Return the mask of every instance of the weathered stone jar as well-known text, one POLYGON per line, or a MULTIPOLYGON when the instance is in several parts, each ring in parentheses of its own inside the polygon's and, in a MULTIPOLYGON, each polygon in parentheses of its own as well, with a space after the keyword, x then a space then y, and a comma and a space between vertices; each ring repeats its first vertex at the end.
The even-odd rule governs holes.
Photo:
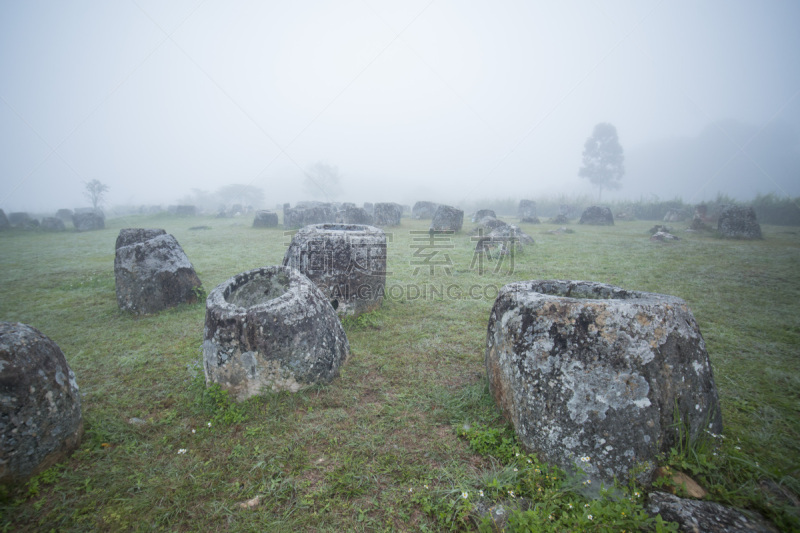
POLYGON ((285 254, 283 264, 298 269, 319 287, 340 315, 357 315, 379 308, 385 291, 386 265, 386 235, 381 229, 366 225, 336 224, 318 224, 304 227, 295 234, 285 254))
POLYGON ((19 323, 0 322, 0 485, 21 484, 30 477, 65 459, 79 446, 83 432, 80 392, 75 377, 60 348, 50 339, 35 328, 19 323))
POLYGON ((344 331, 334 310, 325 296, 310 280, 294 268, 271 266, 248 271, 234 276, 212 290, 207 299, 203 349, 206 383, 217 383, 239 402, 264 390, 294 392, 311 385, 328 383, 338 376, 339 368, 348 358, 349 345, 344 331))
POLYGON ((490 387, 495 401, 513 425, 523 445, 544 460, 573 471, 577 465, 593 479, 609 483, 616 477, 621 480, 633 478, 648 485, 659 452, 668 451, 682 432, 694 440, 704 429, 720 434, 722 423, 716 388, 704 341, 692 314, 683 300, 667 295, 630 291, 604 284, 582 281, 549 280, 511 283, 501 289, 490 314, 485 358, 490 387), (682 427, 674 425, 680 419, 682 427))
POLYGON ((124 311, 140 314, 151 314, 185 303, 195 303, 202 286, 192 264, 175 238, 161 229, 126 228, 121 230, 116 242, 115 258, 114 265, 116 294, 119 308, 124 311))

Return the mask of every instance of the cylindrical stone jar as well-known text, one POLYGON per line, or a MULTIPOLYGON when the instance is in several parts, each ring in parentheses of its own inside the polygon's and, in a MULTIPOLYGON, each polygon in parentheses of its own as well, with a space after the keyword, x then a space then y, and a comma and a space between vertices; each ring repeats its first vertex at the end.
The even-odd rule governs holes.
POLYGON ((569 470, 579 467, 591 477, 610 484, 616 476, 621 480, 633 478, 647 485, 659 454, 668 451, 680 438, 697 439, 704 430, 720 434, 722 422, 717 392, 705 344, 694 317, 684 301, 674 296, 626 290, 606 284, 583 281, 548 280, 511 283, 502 288, 495 302, 489 320, 485 359, 491 392, 506 417, 511 421, 523 445, 543 460, 569 470))
POLYGON ((343 224, 319 224, 304 227, 295 234, 285 254, 283 264, 298 269, 319 287, 340 315, 357 315, 379 308, 384 297, 386 273, 386 235, 381 229, 367 225, 343 224))
POLYGON ((264 389, 274 391, 287 390, 293 392, 312 385, 328 383, 338 376, 339 368, 346 361, 349 351, 349 344, 338 317, 325 296, 308 278, 295 269, 279 266, 269 266, 238 274, 216 287, 208 296, 203 348, 206 383, 217 383, 239 401, 258 394, 264 389))

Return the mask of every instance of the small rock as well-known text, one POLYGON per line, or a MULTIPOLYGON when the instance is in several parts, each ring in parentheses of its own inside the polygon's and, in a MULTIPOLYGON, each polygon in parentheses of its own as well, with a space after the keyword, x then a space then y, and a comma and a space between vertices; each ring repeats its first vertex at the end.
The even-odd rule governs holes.
POLYGON ((241 502, 237 505, 241 508, 246 509, 252 509, 256 507, 260 504, 261 500, 261 496, 260 495, 244 502, 241 502))
POLYGON ((673 234, 662 231, 658 231, 650 237, 650 241, 657 242, 677 241, 681 239, 673 234))
POLYGON ((707 491, 700 486, 697 482, 683 472, 677 471, 672 471, 666 467, 659 467, 654 473, 654 479, 666 478, 674 484, 663 488, 673 494, 679 491, 685 491, 686 495, 695 499, 702 499, 707 495, 707 491))
POLYGON ((744 511, 712 502, 680 498, 672 494, 661 492, 654 492, 649 494, 649 501, 646 509, 651 516, 659 515, 665 520, 678 523, 680 531, 691 533, 701 532, 706 533, 778 533, 777 529, 760 515, 754 512, 745 513, 744 511))

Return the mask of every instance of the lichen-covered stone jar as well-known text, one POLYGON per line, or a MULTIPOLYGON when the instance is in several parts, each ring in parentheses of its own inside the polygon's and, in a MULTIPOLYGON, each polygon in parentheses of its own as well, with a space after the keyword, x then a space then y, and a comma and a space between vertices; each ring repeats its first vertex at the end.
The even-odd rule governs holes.
POLYGON ((648 485, 659 453, 667 451, 681 436, 695 439, 705 430, 719 434, 723 428, 717 392, 704 341, 693 315, 683 300, 673 296, 626 290, 606 284, 583 281, 546 280, 511 283, 501 289, 490 314, 485 359, 491 393, 506 417, 511 421, 523 445, 542 459, 574 472, 578 466, 592 479, 605 482, 635 478, 648 485))
POLYGON ((283 264, 298 269, 319 287, 340 315, 357 315, 380 308, 385 290, 387 246, 385 233, 375 226, 352 224, 319 224, 304 227, 295 234, 285 254, 283 264))
POLYGON ((264 390, 294 392, 311 385, 329 383, 337 376, 349 353, 349 344, 337 315, 325 296, 308 278, 295 269, 281 266, 269 266, 241 273, 229 279, 212 290, 207 299, 203 351, 206 383, 217 383, 239 402, 264 390))

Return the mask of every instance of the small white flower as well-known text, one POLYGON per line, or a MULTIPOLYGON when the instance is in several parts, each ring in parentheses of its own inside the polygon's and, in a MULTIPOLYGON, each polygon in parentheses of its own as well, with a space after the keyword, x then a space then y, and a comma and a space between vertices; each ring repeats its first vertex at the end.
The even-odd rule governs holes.
POLYGON ((197 430, 193 429, 190 431, 194 434, 197 432, 195 431, 197 430))
POLYGON ((533 464, 532 463, 531 459, 527 459, 527 463, 529 464, 533 464))
POLYGON ((211 422, 208 422, 207 425, 209 428, 213 426, 212 425, 211 422))
POLYGON ((413 488, 409 488, 408 491, 410 493, 414 492, 413 491, 413 488))
POLYGON ((178 450, 178 454, 185 454, 187 451, 187 449, 182 448, 178 450))
POLYGON ((479 490, 479 496, 482 497, 484 496, 484 494, 483 490, 479 490))
POLYGON ((590 520, 593 520, 593 516, 590 514, 588 516, 587 514, 587 518, 590 520))
POLYGON ((462 492, 461 496, 463 499, 467 499, 468 497, 468 492, 462 492))
POLYGON ((518 453, 516 453, 515 456, 518 457, 521 455, 518 453))
POLYGON ((573 509, 573 505, 571 503, 567 505, 569 506, 569 509, 573 509))
POLYGON ((591 459, 587 456, 582 456, 580 460, 583 462, 589 462, 590 460, 591 459))
POLYGON ((588 502, 584 507, 586 508, 590 507, 589 506, 588 502))
POLYGON ((513 498, 515 498, 515 496, 514 491, 508 491, 509 496, 513 498))
POLYGON ((424 487, 426 490, 430 488, 429 487, 426 483, 424 486, 424 487))
POLYGON ((518 470, 515 466, 513 469, 514 472, 518 472, 518 470))

